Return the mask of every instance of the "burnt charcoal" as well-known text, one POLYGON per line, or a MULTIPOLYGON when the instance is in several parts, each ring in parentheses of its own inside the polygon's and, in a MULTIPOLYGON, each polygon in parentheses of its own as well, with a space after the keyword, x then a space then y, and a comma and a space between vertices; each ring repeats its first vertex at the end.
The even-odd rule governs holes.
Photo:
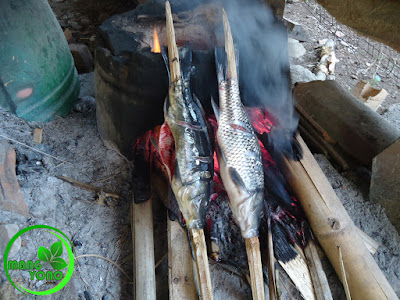
POLYGON ((136 157, 135 162, 135 166, 134 166, 132 186, 134 198, 135 203, 137 204, 145 202, 149 199, 151 195, 150 178, 150 172, 148 164, 140 157, 136 157))
POLYGON ((215 241, 219 248, 219 259, 220 261, 234 266, 240 269, 246 270, 248 268, 247 255, 244 240, 241 235, 240 229, 234 220, 233 215, 229 206, 227 195, 220 195, 210 203, 206 218, 207 222, 207 232, 209 232, 211 240, 215 241))
POLYGON ((285 232, 280 228, 280 226, 273 222, 271 228, 274 247, 274 251, 275 257, 276 259, 285 263, 293 259, 297 256, 297 253, 293 247, 291 243, 288 243, 287 236, 285 232))

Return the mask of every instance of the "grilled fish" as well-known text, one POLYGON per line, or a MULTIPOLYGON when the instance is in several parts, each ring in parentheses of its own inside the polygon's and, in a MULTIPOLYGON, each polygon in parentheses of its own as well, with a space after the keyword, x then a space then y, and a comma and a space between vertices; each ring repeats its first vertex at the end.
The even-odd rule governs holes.
MULTIPOLYGON (((189 85, 190 76, 193 69, 191 65, 192 55, 190 48, 187 47, 179 49, 179 53, 182 76, 178 81, 170 83, 169 93, 164 106, 164 111, 165 121, 169 126, 175 141, 175 170, 171 180, 171 187, 174 193, 188 228, 193 229, 199 229, 204 226, 205 218, 205 209, 209 201, 212 189, 213 177, 213 153, 206 123, 202 107, 200 102, 196 97, 192 97, 189 85)), ((168 58, 164 50, 163 57, 168 68, 168 58)))
POLYGON ((220 172, 222 180, 227 192, 234 217, 240 228, 243 237, 248 238, 258 236, 258 228, 263 209, 264 177, 260 146, 248 116, 240 98, 238 79, 235 77, 228 78, 227 71, 227 63, 225 57, 225 52, 221 53, 217 48, 215 53, 219 92, 219 110, 214 102, 212 103, 217 119, 218 127, 216 135, 218 147, 218 160, 220 167, 220 172))

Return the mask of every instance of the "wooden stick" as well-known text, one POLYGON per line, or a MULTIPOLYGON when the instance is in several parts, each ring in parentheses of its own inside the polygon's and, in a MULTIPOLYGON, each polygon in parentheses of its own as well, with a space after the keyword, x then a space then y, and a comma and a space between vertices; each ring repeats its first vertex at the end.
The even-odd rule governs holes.
POLYGON ((225 51, 227 55, 228 63, 227 78, 230 79, 237 79, 236 61, 233 40, 232 35, 229 23, 226 13, 224 9, 222 9, 223 15, 223 21, 225 40, 225 51))
POLYGON ((343 258, 340 246, 337 246, 339 257, 340 266, 341 270, 342 277, 342 281, 344 288, 347 300, 351 300, 350 290, 349 289, 346 272, 344 265, 343 258))
POLYGON ((171 9, 169 1, 166 1, 166 29, 167 35, 168 51, 170 70, 171 82, 175 82, 179 80, 181 76, 181 73, 179 59, 179 55, 176 43, 174 26, 173 25, 173 21, 171 9))
POLYGON ((168 258, 169 280, 169 299, 198 299, 198 297, 194 280, 193 261, 186 231, 183 229, 177 221, 171 221, 167 216, 168 238, 168 258))
POLYGON ((152 204, 152 200, 151 197, 148 201, 138 204, 133 203, 132 206, 132 237, 134 253, 134 289, 135 299, 142 300, 156 300, 156 294, 155 266, 154 255, 153 219, 152 204))
POLYGON ((372 255, 374 255, 379 247, 379 243, 374 239, 368 235, 363 231, 357 227, 356 226, 358 233, 369 251, 372 255))
POLYGON ((206 246, 204 233, 203 229, 190 229, 190 234, 192 239, 194 254, 195 254, 197 271, 198 275, 199 282, 199 286, 201 297, 201 299, 213 299, 212 287, 208 259, 207 250, 206 246))
POLYGON ((313 240, 310 240, 308 244, 304 250, 305 257, 307 258, 308 266, 311 276, 315 294, 316 300, 331 300, 333 299, 326 275, 322 267, 322 264, 315 244, 313 240))
POLYGON ((343 279, 337 247, 340 246, 343 259, 343 264, 346 270, 348 286, 351 294, 354 299, 372 300, 375 299, 398 299, 395 293, 380 269, 371 255, 360 237, 356 228, 315 159, 301 137, 297 138, 303 150, 303 159, 299 162, 285 160, 285 167, 283 169, 288 180, 303 208, 312 229, 339 277, 343 279))
POLYGON ((245 239, 245 243, 247 252, 249 267, 251 283, 252 295, 254 300, 265 300, 264 285, 261 257, 259 240, 258 237, 253 237, 245 239))
POLYGON ((281 266, 292 281, 296 287, 302 295, 304 299, 311 300, 316 299, 314 293, 313 285, 312 280, 309 269, 305 260, 303 257, 301 249, 296 248, 297 256, 290 260, 286 262, 278 261, 281 266))
POLYGON ((104 193, 104 196, 107 197, 111 197, 117 199, 119 198, 119 195, 109 191, 104 190, 103 188, 97 187, 93 185, 85 183, 75 180, 75 179, 63 176, 56 176, 56 178, 67 182, 77 187, 91 191, 99 194, 100 193, 104 193))
POLYGON ((268 217, 268 233, 267 231, 268 237, 267 236, 268 242, 268 273, 269 281, 268 285, 269 291, 269 296, 270 300, 274 300, 277 299, 278 292, 277 289, 277 284, 275 269, 275 258, 273 244, 272 236, 271 227, 270 217, 268 217))

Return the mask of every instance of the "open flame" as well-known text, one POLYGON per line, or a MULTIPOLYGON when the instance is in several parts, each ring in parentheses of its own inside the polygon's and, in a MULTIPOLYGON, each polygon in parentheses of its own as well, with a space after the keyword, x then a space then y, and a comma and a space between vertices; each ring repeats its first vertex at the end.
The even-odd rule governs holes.
POLYGON ((156 53, 161 53, 161 49, 160 45, 157 31, 155 27, 154 26, 153 41, 153 45, 151 51, 151 52, 156 53))

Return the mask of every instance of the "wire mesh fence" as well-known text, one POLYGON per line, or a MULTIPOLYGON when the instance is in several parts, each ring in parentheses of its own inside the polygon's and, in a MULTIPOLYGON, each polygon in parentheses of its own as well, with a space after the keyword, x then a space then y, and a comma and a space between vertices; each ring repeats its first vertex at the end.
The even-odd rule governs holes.
POLYGON ((310 14, 315 17, 318 21, 327 31, 331 33, 333 39, 339 41, 343 45, 349 48, 349 52, 359 59, 363 56, 370 62, 368 69, 376 75, 380 77, 391 77, 395 82, 400 82, 400 54, 388 46, 385 45, 360 35, 352 29, 340 23, 333 17, 321 6, 312 0, 304 1, 303 4, 310 14))

